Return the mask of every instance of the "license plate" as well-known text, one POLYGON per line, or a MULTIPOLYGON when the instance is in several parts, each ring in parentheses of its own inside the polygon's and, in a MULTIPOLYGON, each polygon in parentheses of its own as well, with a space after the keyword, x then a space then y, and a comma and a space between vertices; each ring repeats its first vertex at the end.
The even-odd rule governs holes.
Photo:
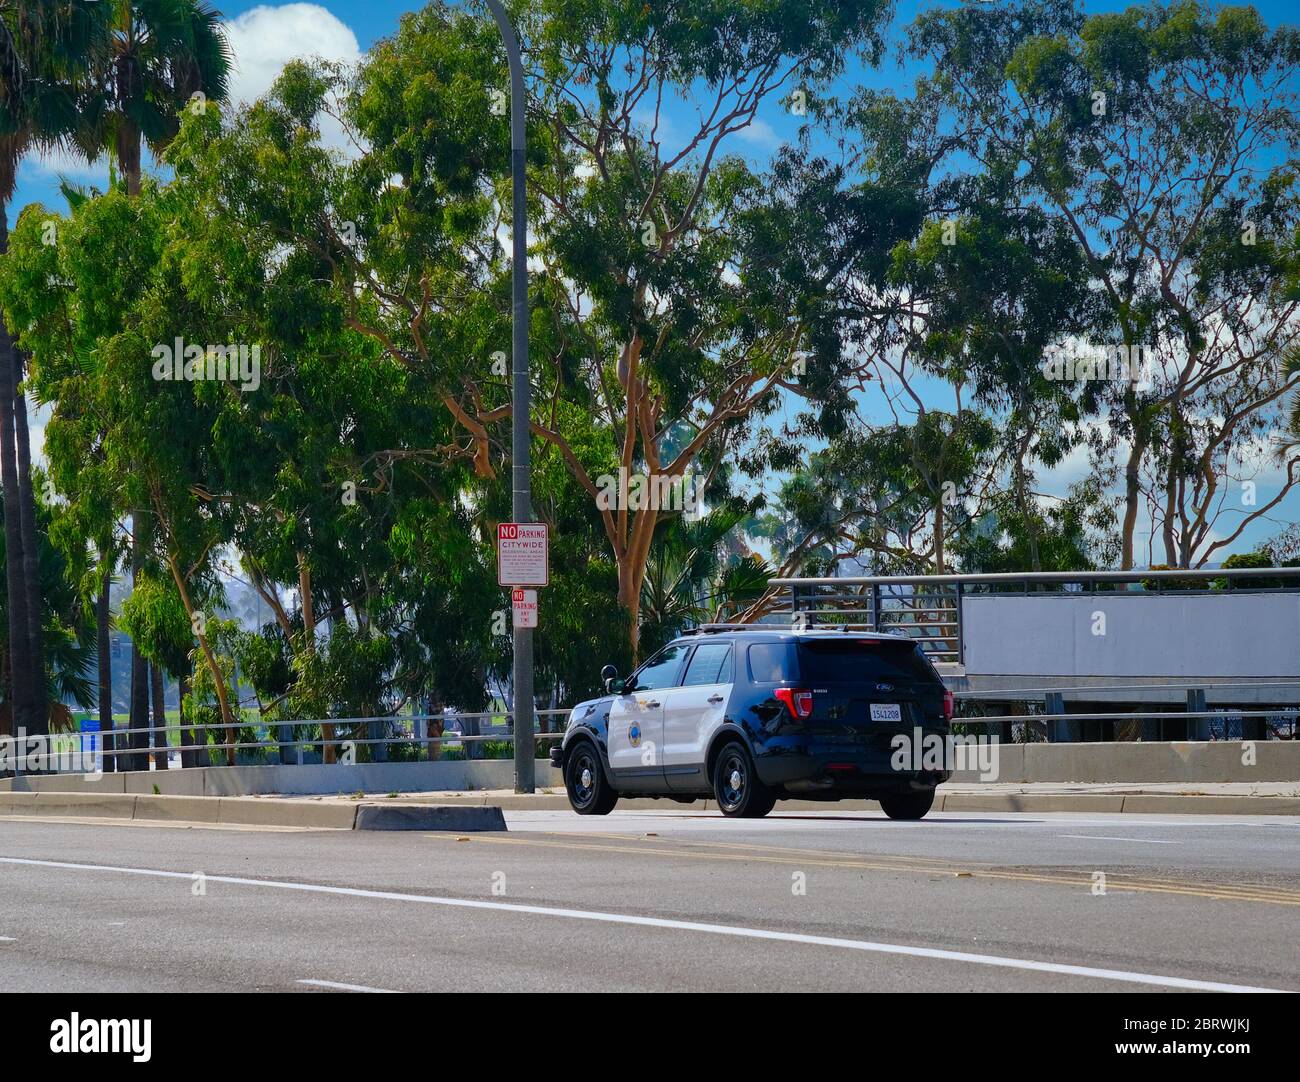
POLYGON ((901 721, 901 704, 873 703, 870 707, 870 718, 874 721, 901 721))

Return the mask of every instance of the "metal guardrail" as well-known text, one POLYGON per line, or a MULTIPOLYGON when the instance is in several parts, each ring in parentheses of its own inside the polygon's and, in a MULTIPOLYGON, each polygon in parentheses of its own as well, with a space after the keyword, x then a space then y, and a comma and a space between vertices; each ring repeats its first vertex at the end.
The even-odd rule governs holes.
MULTIPOLYGON (((258 749, 274 751, 282 764, 287 751, 300 766, 308 749, 319 748, 323 757, 325 747, 383 746, 384 754, 373 761, 387 761, 387 752, 394 745, 426 745, 429 759, 449 746, 473 746, 490 742, 514 743, 514 732, 508 727, 502 732, 467 732, 459 727, 446 729, 446 723, 472 722, 475 730, 482 718, 509 724, 513 717, 509 711, 490 712, 311 719, 259 719, 199 725, 180 721, 162 726, 113 729, 107 733, 96 730, 51 734, 66 739, 95 740, 95 754, 115 761, 124 757, 152 758, 156 753, 220 751, 233 755, 236 751, 258 749), (186 743, 187 734, 242 729, 281 731, 276 738, 246 741, 232 740, 186 743), (383 735, 325 737, 323 727, 377 726, 397 723, 401 730, 383 735), (143 735, 152 741, 159 734, 165 734, 166 744, 128 747, 124 738, 143 735), (321 728, 320 736, 284 737, 284 730, 305 727, 321 728), (417 723, 443 720, 444 733, 420 732, 417 723), (178 734, 179 744, 170 743, 172 734, 178 734), (104 744, 105 735, 114 742, 111 748, 104 744)), ((549 718, 569 715, 569 708, 536 710, 533 715, 545 725, 549 718)), ((533 740, 559 740, 564 733, 534 729, 533 740)))
POLYGON ((962 664, 965 656, 961 603, 964 595, 1013 593, 1025 596, 1072 596, 1095 594, 1107 588, 1122 587, 1124 593, 1287 592, 1300 591, 1300 568, 1217 569, 1101 571, 774 578, 768 584, 788 589, 788 607, 778 610, 804 626, 827 626, 906 634, 917 642, 933 662, 962 664))
POLYGON ((1132 691, 1222 691, 1226 689, 1294 688, 1300 702, 1300 681, 1293 680, 1275 681, 1232 681, 1226 682, 1199 680, 1194 682, 1174 683, 1082 685, 1070 686, 954 691, 954 697, 959 700, 992 699, 996 700, 1019 699, 1031 701, 1049 694, 1080 693, 1112 693, 1132 691))
POLYGON ((1140 722, 1144 726, 1141 741, 1168 739, 1192 741, 1272 739, 1293 740, 1300 738, 1300 708, 1282 708, 1263 710, 1221 709, 1215 710, 1187 711, 1136 711, 1072 713, 1037 713, 1014 715, 955 716, 953 725, 987 729, 995 726, 1005 734, 1003 739, 1011 739, 1011 728, 1016 725, 1027 726, 1032 725, 1048 739, 1069 742, 1075 723, 1102 726, 1103 736, 1098 739, 1106 742, 1104 724, 1109 723, 1140 722), (1186 731, 1173 737, 1159 735, 1160 723, 1182 724, 1186 731), (1222 734, 1216 734, 1211 722, 1221 722, 1222 734), (1234 723, 1241 729, 1240 736, 1229 735, 1234 723), (1269 736, 1270 721, 1273 735, 1269 736))

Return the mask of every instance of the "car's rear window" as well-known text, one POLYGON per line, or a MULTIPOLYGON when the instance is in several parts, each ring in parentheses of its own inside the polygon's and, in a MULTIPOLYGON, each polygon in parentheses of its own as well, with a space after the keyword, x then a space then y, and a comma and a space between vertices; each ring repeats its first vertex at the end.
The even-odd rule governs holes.
POLYGON ((799 678, 802 683, 819 684, 880 680, 932 682, 938 678, 917 645, 907 640, 855 639, 847 636, 845 640, 801 642, 799 646, 799 678))

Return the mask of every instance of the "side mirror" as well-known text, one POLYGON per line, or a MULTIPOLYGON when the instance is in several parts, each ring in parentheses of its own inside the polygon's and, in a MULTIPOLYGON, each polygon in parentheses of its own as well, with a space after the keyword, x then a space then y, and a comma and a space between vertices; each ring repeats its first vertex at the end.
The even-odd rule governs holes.
POLYGON ((625 681, 620 679, 610 679, 605 682, 605 686, 607 694, 616 695, 621 695, 624 691, 625 681))
POLYGON ((622 692, 623 681, 618 680, 618 676, 616 668, 612 665, 607 664, 601 671, 601 678, 607 694, 616 694, 622 692))

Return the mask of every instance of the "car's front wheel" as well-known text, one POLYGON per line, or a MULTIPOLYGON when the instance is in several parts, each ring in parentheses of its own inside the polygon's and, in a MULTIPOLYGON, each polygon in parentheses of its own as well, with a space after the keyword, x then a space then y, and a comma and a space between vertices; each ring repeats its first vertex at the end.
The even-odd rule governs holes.
POLYGON ((936 791, 932 788, 924 791, 883 795, 878 799, 882 808, 889 818, 899 820, 918 820, 924 817, 932 807, 936 791))
POLYGON ((716 760, 713 775, 713 788, 720 810, 728 817, 762 817, 772 810, 776 800, 775 794, 763 784, 757 776, 751 757, 743 744, 734 741, 724 746, 716 760))
POLYGON ((604 815, 612 811, 618 801, 618 794, 610 784, 603 771, 598 750, 590 741, 583 739, 570 751, 565 768, 566 790, 572 809, 580 815, 604 815))

